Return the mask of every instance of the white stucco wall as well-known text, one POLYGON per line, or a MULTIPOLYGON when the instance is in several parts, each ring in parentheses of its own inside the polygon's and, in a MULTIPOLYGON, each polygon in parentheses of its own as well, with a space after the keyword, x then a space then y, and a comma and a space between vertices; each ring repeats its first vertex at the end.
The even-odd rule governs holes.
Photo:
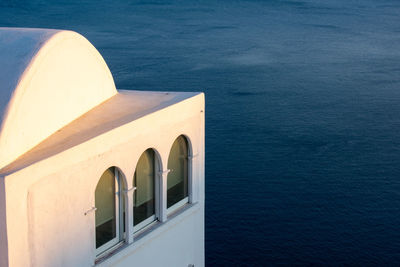
MULTIPOLYGON (((183 212, 163 223, 139 240, 134 241, 101 263, 100 266, 187 266, 192 263, 196 266, 204 266, 204 96, 199 93, 157 110, 152 110, 136 119, 128 121, 94 137, 66 148, 62 151, 35 162, 9 169, 4 173, 6 196, 8 251, 9 266, 93 266, 95 261, 95 228, 94 213, 84 215, 85 211, 94 206, 94 191, 101 174, 110 166, 117 166, 125 176, 128 188, 132 187, 132 180, 138 158, 148 148, 154 148, 160 156, 164 171, 166 169, 169 152, 174 141, 181 133, 188 137, 192 145, 194 158, 192 172, 195 203, 183 212)), ((104 119, 107 114, 97 114, 99 120, 104 119)), ((56 145, 46 149, 56 149, 56 145)))
POLYGON ((83 36, 71 31, 62 31, 43 29, 32 29, 0 28, 0 60, 2 66, 0 70, 0 168, 5 166, 61 128, 99 104, 105 101, 117 93, 112 76, 104 60, 94 47, 83 36))
MULTIPOLYGON (((22 29, 0 28, 0 59, 3 68, 0 73, 0 267, 53 266, 182 266, 204 266, 204 95, 199 93, 147 92, 116 90, 110 71, 100 54, 85 38, 75 32, 40 29, 22 29), (95 188, 103 172, 110 167, 116 166, 122 173, 128 188, 132 188, 134 174, 137 161, 146 149, 153 148, 161 161, 160 183, 164 191, 160 205, 166 207, 167 166, 169 153, 173 143, 180 134, 186 136, 190 144, 190 201, 173 216, 167 217, 165 208, 158 211, 159 221, 147 232, 139 237, 133 233, 133 225, 127 226, 125 244, 110 255, 100 259, 96 258, 95 239, 95 213, 85 213, 95 207, 95 188)), ((125 204, 128 217, 132 223, 133 195, 132 189, 125 204)))

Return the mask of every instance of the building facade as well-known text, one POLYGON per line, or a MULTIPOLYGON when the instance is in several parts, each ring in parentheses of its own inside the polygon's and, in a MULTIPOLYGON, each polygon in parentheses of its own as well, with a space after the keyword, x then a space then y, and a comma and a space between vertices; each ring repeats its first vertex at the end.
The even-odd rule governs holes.
POLYGON ((111 73, 98 51, 83 37, 75 32, 53 30, 0 28, 0 61, 4 67, 0 70, 1 124, 0 145, 0 266, 204 266, 204 95, 200 93, 147 92, 116 89, 111 73))

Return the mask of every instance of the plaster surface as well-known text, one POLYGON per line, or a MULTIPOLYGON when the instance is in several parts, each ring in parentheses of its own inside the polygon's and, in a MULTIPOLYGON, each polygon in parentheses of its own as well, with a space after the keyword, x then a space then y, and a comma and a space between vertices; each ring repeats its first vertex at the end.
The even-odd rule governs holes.
POLYGON ((27 166, 33 163, 70 148, 119 126, 129 122, 185 100, 201 93, 181 92, 149 92, 126 90, 118 90, 118 93, 103 103, 99 105, 59 130, 30 150, 5 167, 0 170, 0 175, 10 173, 27 166))
POLYGON ((0 167, 3 167, 39 143, 59 129, 117 93, 112 76, 102 57, 92 45, 83 36, 71 31, 65 31, 41 29, 0 28, 0 59, 2 66, 0 73, 0 116, 1 120, 0 145, 0 167))
MULTIPOLYGON (((128 234, 133 242, 128 244, 124 249, 102 262, 101 266, 163 266, 168 263, 172 266, 186 266, 193 263, 197 266, 204 266, 204 111, 204 98, 202 94, 197 94, 118 126, 85 141, 5 174, 6 208, 9 266, 92 266, 96 260, 95 247, 95 228, 94 213, 84 214, 94 206, 94 192, 99 179, 104 171, 113 165, 119 168, 125 180, 128 189, 132 187, 136 164, 143 151, 152 147, 160 157, 161 169, 165 172, 171 147, 175 139, 182 134, 188 138, 193 152, 191 175, 194 206, 189 208, 183 213, 160 224, 158 228, 136 242, 132 232, 128 234), (186 252, 182 254, 183 247, 186 252)), ((131 208, 132 199, 126 205, 131 208)))
POLYGON ((33 58, 44 44, 55 34, 59 31, 55 30, 24 29, 6 28, 0 28, 0 43, 1 47, 0 52, 1 65, 0 78, 0 106, 1 122, 4 118, 4 113, 6 112, 6 108, 12 97, 13 93, 19 82, 23 73, 30 63, 33 58))
POLYGON ((10 69, 8 73, 13 80, 1 83, 2 79, 7 80, 5 73, 0 74, 0 96, 3 100, 0 139, 0 267, 7 266, 121 266, 204 266, 204 93, 151 92, 116 90, 110 71, 99 53, 84 37, 70 31, 10 29, 0 29, 0 60, 5 58, 10 69), (139 236, 133 231, 133 189, 124 197, 126 233, 118 249, 113 248, 105 258, 99 258, 95 246, 95 218, 93 210, 95 203, 95 189, 103 172, 111 166, 117 167, 127 188, 133 188, 133 178, 138 160, 143 152, 150 148, 154 150, 160 164, 156 180, 160 179, 158 211, 158 222, 139 236), (189 142, 188 166, 189 201, 174 213, 166 208, 168 160, 172 145, 177 137, 183 135, 189 142))

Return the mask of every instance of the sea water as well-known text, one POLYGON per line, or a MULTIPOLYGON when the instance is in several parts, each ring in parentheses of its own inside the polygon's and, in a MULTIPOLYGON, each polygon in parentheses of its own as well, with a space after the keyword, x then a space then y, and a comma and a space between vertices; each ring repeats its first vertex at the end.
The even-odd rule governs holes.
POLYGON ((87 37, 103 55, 114 76, 117 87, 121 89, 174 91, 204 91, 206 95, 206 262, 208 266, 321 265, 400 265, 400 2, 393 0, 325 0, 304 0, 137 1, 107 0, 100 1, 0 0, 0 26, 56 28, 75 30, 87 37))

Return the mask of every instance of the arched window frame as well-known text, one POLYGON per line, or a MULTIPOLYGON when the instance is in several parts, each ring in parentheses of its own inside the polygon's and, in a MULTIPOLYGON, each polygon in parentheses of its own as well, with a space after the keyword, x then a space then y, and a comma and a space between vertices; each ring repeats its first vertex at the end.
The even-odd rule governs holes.
MULTIPOLYGON (((96 193, 97 187, 103 174, 107 171, 112 168, 114 169, 114 181, 115 185, 114 190, 115 196, 114 194, 115 204, 115 216, 116 220, 115 224, 116 230, 115 228, 116 233, 115 237, 106 243, 97 248, 96 249, 96 257, 99 258, 108 253, 111 249, 116 247, 120 244, 124 242, 126 238, 126 231, 124 231, 124 224, 127 220, 126 206, 126 198, 124 192, 124 188, 126 187, 122 172, 120 170, 118 167, 113 166, 106 169, 102 174, 96 185, 95 193, 96 193), (125 221, 124 220, 124 215, 123 217, 124 211, 126 216, 125 221), (125 206, 125 211, 123 210, 125 206)), ((95 233, 95 243, 96 245, 97 237, 95 233)))
POLYGON ((168 154, 167 163, 163 161, 158 151, 154 148, 149 148, 142 152, 139 157, 135 167, 135 173, 138 166, 139 161, 144 152, 151 149, 154 154, 154 188, 155 208, 154 215, 147 219, 137 225, 134 225, 134 205, 136 190, 133 180, 131 184, 132 188, 128 189, 126 178, 120 169, 114 166, 109 168, 114 168, 114 175, 116 187, 115 191, 116 215, 117 220, 116 225, 117 236, 105 244, 96 249, 96 261, 101 259, 119 247, 125 242, 130 244, 139 236, 143 234, 157 222, 166 222, 170 215, 174 214, 187 204, 191 204, 196 203, 193 184, 193 161, 198 155, 193 155, 192 144, 190 139, 185 135, 179 135, 171 145, 169 153, 170 153, 174 143, 180 137, 184 138, 186 144, 187 154, 187 196, 183 199, 174 204, 168 208, 167 205, 168 190, 167 186, 169 170, 163 167, 164 163, 168 164, 170 154, 168 154), (125 211, 125 218, 122 216, 125 211), (125 231, 123 230, 125 226, 125 231))
MULTIPOLYGON (((160 155, 159 155, 158 151, 153 148, 148 148, 140 154, 140 156, 136 164, 135 169, 135 174, 137 170, 138 164, 140 159, 146 151, 151 150, 154 155, 153 162, 154 168, 153 173, 154 173, 153 177, 154 181, 154 200, 155 210, 153 215, 138 224, 133 226, 133 233, 135 236, 141 233, 160 220, 162 209, 162 186, 160 180, 160 175, 162 168, 161 164, 162 164, 160 155)), ((133 202, 137 193, 138 188, 135 187, 133 198, 133 202)), ((129 223, 134 224, 134 209, 131 210, 133 220, 129 223)), ((131 183, 135 186, 135 180, 131 183)), ((134 208, 134 202, 133 205, 134 208)))
MULTIPOLYGON (((193 186, 192 167, 193 163, 192 163, 194 156, 193 157, 192 146, 190 140, 187 136, 182 134, 175 138, 172 144, 169 152, 170 153, 173 147, 173 145, 177 140, 177 139, 181 137, 186 141, 187 159, 186 157, 187 167, 187 192, 188 196, 179 201, 168 208, 167 206, 167 216, 171 215, 184 206, 189 203, 193 203, 193 186)), ((166 188, 166 200, 168 197, 168 188, 166 188)), ((169 153, 167 166, 169 166, 169 161, 170 155, 169 153)), ((169 172, 174 170, 168 170, 169 172)), ((167 178, 168 180, 168 175, 167 178)))

